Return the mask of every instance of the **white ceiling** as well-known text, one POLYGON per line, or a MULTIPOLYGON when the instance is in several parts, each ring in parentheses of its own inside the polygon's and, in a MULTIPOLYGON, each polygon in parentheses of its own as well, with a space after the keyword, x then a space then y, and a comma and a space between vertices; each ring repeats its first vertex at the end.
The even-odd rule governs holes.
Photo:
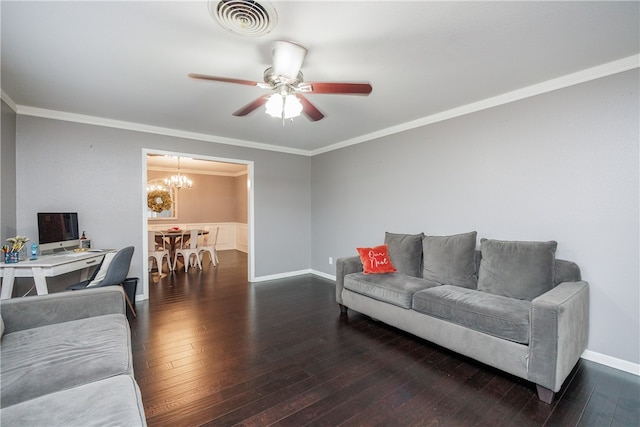
POLYGON ((1 1, 1 85, 4 97, 21 113, 77 119, 82 115, 100 118, 118 126, 166 128, 213 141, 265 144, 313 153, 326 147, 351 141, 476 102, 603 64, 639 55, 639 2, 486 2, 372 1, 340 2, 300 1, 273 2, 279 21, 272 33, 259 37, 239 36, 222 29, 208 13, 207 2, 126 1, 82 1, 48 2, 1 1), (316 123, 300 117, 285 125, 258 110, 245 117, 235 117, 230 114, 266 92, 263 88, 187 79, 190 72, 261 81, 263 71, 271 65, 271 50, 275 40, 293 40, 309 49, 302 69, 306 81, 369 81, 374 88, 370 97, 312 94, 307 96, 327 117, 316 123))

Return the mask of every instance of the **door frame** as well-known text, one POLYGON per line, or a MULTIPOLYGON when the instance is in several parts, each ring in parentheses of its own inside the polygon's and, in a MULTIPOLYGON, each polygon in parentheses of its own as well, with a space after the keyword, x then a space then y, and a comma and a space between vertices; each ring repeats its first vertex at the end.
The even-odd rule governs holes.
MULTIPOLYGON (((247 183, 248 187, 247 198, 247 248, 248 252, 247 267, 247 276, 249 282, 255 281, 254 206, 254 162, 249 160, 225 158, 194 153, 160 150, 147 148, 143 148, 141 158, 142 166, 141 187, 143 195, 146 195, 147 179, 147 154, 156 154, 172 156, 188 157, 196 159, 227 163, 243 164, 247 166, 247 183)), ((142 276, 143 294, 136 296, 140 299, 149 299, 149 277, 147 265, 148 261, 148 226, 146 197, 141 197, 142 238, 142 255, 141 253, 143 272, 142 276)))

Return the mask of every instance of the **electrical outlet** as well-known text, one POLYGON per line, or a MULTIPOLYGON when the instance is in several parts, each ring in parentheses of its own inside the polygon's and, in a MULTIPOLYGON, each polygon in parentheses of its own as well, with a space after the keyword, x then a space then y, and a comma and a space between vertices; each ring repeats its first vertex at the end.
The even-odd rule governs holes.
POLYGON ((333 257, 329 257, 329 264, 332 265, 333 263, 333 257))

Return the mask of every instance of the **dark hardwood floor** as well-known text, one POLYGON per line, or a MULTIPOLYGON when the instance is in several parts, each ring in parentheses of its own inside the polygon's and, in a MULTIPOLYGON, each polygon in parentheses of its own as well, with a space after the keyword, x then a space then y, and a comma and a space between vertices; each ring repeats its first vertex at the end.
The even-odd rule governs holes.
POLYGON ((205 266, 204 270, 150 276, 150 300, 136 303, 138 317, 131 320, 135 376, 141 388, 148 424, 152 426, 247 425, 316 426, 501 426, 640 426, 640 378, 582 359, 550 406, 537 400, 535 386, 349 310, 348 317, 342 317, 335 302, 333 282, 312 275, 255 284, 247 283, 246 254, 234 251, 221 251, 219 267, 205 266))

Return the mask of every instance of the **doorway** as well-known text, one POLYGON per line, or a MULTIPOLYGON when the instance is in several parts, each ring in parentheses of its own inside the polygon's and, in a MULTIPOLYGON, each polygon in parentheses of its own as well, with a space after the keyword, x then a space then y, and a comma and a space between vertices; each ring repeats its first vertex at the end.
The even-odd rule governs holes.
MULTIPOLYGON (((166 186, 174 201, 170 209, 159 214, 152 212, 149 208, 146 197, 142 197, 143 267, 147 269, 148 239, 148 231, 182 225, 195 228, 203 224, 222 224, 220 236, 226 233, 224 244, 218 246, 221 250, 234 249, 247 253, 247 277, 250 282, 254 279, 253 206, 253 162, 244 160, 221 158, 191 153, 142 149, 142 178, 143 194, 147 194, 151 184, 163 183, 165 179, 175 175, 181 176, 191 181, 191 188, 184 187, 179 189, 166 186)), ((143 294, 137 298, 148 299, 150 282, 145 269, 142 282, 143 294)))

